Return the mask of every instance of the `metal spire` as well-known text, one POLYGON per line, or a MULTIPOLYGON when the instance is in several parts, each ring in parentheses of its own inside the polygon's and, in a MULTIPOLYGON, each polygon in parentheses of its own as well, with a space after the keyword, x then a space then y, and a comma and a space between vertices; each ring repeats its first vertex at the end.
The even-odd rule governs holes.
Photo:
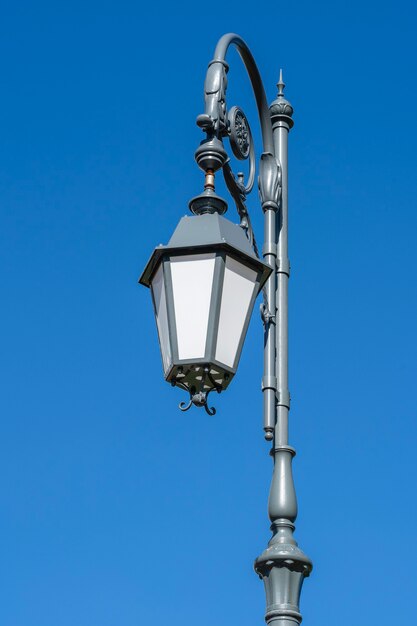
POLYGON ((284 97, 284 93, 285 84, 283 81, 283 73, 282 69, 280 69, 279 82, 277 83, 278 93, 278 97, 284 97))

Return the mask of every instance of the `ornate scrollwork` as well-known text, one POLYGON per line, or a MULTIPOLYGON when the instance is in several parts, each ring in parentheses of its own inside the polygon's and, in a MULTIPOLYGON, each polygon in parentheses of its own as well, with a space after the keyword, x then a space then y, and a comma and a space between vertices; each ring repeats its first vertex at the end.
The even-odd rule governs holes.
POLYGON ((225 133, 227 128, 226 111, 227 72, 228 66, 224 61, 212 61, 209 66, 206 76, 204 89, 205 93, 205 113, 197 117, 197 123, 204 131, 214 133, 221 135, 225 133))
MULTIPOLYGON (((228 65, 224 62, 216 59, 210 63, 205 80, 205 113, 198 116, 197 123, 207 134, 207 139, 201 143, 196 152, 196 159, 198 164, 203 171, 222 169, 227 187, 234 200, 240 219, 240 224, 245 231, 257 255, 259 255, 246 203, 247 195, 252 191, 255 179, 255 158, 254 147, 249 123, 244 113, 240 107, 234 106, 227 112, 226 102, 227 74, 228 65), (239 160, 249 159, 249 171, 246 185, 243 173, 234 174, 228 157, 223 145, 224 136, 228 136, 233 154, 239 160)), ((268 208, 278 209, 281 191, 280 168, 278 163, 273 155, 265 152, 261 158, 259 170, 259 188, 262 204, 264 209, 268 208)))
POLYGON ((235 202, 236 207, 240 220, 240 225, 245 231, 246 235, 258 258, 259 258, 259 251, 256 242, 254 232, 246 204, 246 196, 248 192, 248 186, 244 186, 244 177, 243 173, 239 172, 236 178, 232 171, 229 160, 223 165, 223 172, 226 184, 235 202))
MULTIPOLYGON (((273 155, 274 149, 271 120, 262 83, 255 62, 243 41, 233 35, 224 49, 221 39, 220 47, 216 49, 215 58, 209 65, 204 86, 205 112, 197 117, 197 124, 206 134, 206 138, 200 144, 195 153, 195 158, 199 167, 205 174, 206 181, 204 192, 192 199, 189 205, 192 212, 196 215, 213 212, 223 214, 227 208, 227 203, 216 195, 214 182, 216 172, 222 170, 226 185, 235 203, 242 227, 257 257, 260 256, 247 206, 247 195, 253 190, 256 170, 254 145, 248 120, 240 107, 234 106, 227 110, 226 98, 228 65, 223 58, 230 42, 236 43, 246 66, 255 92, 259 118, 261 125, 263 149, 259 170, 259 188, 263 209, 276 211, 279 207, 281 188, 281 178, 280 165, 273 155), (248 172, 246 182, 243 172, 233 173, 229 156, 224 146, 224 140, 227 136, 233 155, 240 161, 249 159, 248 172)), ((207 406, 208 395, 215 390, 220 393, 221 389, 210 376, 210 372, 205 372, 205 382, 192 387, 183 385, 179 378, 172 383, 186 390, 190 395, 189 403, 180 403, 180 409, 186 411, 193 405, 203 407, 209 415, 215 414, 215 409, 207 406)), ((269 306, 265 288, 263 288, 262 316, 266 329, 274 318, 269 306)))
POLYGON ((216 409, 213 407, 209 407, 207 403, 209 394, 213 391, 220 393, 222 389, 222 387, 216 383, 212 376, 208 367, 204 368, 199 391, 194 385, 190 387, 182 383, 180 379, 171 380, 171 384, 180 388, 186 391, 191 395, 188 403, 180 402, 179 409, 184 412, 190 409, 193 404, 198 407, 203 407, 208 415, 212 416, 216 414, 216 409), (205 389, 208 382, 213 386, 209 389, 205 389))
POLYGON ((237 106, 233 106, 228 113, 227 117, 228 121, 228 128, 230 143, 233 152, 236 158, 243 161, 249 157, 252 140, 251 131, 247 118, 241 109, 237 106))
POLYGON ((278 209, 281 197, 281 169, 274 155, 267 153, 262 153, 260 161, 258 183, 261 203, 264 210, 268 207, 278 209))
POLYGON ((204 171, 222 169, 226 184, 235 202, 242 226, 255 250, 258 255, 255 239, 246 204, 246 197, 252 191, 255 179, 255 155, 251 132, 248 120, 240 107, 234 106, 227 112, 226 100, 227 78, 228 64, 223 60, 214 59, 209 65, 204 86, 205 102, 205 112, 197 117, 197 123, 207 134, 207 139, 201 143, 196 152, 196 159, 199 166, 204 171), (233 154, 239 160, 249 159, 249 171, 246 185, 243 174, 238 173, 237 178, 233 172, 223 145, 224 136, 228 136, 233 154))

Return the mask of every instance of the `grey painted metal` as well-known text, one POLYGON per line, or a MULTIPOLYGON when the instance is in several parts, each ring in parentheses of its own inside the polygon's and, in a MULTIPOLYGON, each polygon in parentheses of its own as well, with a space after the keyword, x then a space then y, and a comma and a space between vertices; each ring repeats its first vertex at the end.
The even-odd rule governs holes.
POLYGON ((273 440, 272 455, 275 460, 268 507, 273 535, 267 548, 255 562, 255 570, 264 581, 267 600, 266 620, 268 624, 284 626, 299 624, 302 618, 299 609, 299 600, 303 579, 311 573, 312 565, 293 538, 294 524, 297 514, 297 504, 292 471, 292 461, 295 451, 288 443, 289 392, 288 387, 288 284, 289 272, 288 249, 288 142, 288 132, 292 125, 292 107, 284 97, 282 75, 278 84, 278 95, 267 114, 265 93, 257 67, 245 42, 235 34, 223 35, 217 45, 213 61, 209 65, 205 83, 205 113, 197 118, 197 122, 207 134, 206 142, 202 142, 196 153, 197 164, 205 171, 223 168, 227 185, 235 201, 241 218, 246 212, 244 191, 236 184, 224 155, 222 138, 227 135, 227 117, 226 94, 228 66, 224 58, 231 43, 235 45, 248 71, 256 98, 262 131, 263 149, 259 169, 259 192, 265 219, 263 255, 265 262, 275 270, 265 284, 265 299, 261 310, 265 327, 263 392, 264 396, 264 425, 266 440, 273 440))
POLYGON ((301 623, 302 618, 299 608, 299 599, 304 578, 310 575, 312 567, 311 561, 298 546, 293 535, 294 525, 297 515, 297 503, 292 471, 292 460, 295 454, 295 449, 288 445, 288 422, 290 403, 290 396, 288 386, 288 282, 290 270, 288 255, 288 133, 293 124, 292 116, 293 109, 283 95, 284 85, 281 71, 278 86, 278 95, 270 108, 274 140, 275 154, 281 165, 282 185, 282 192, 277 230, 278 237, 276 274, 277 278, 276 363, 277 388, 276 405, 276 417, 274 426, 272 455, 274 460, 274 467, 269 497, 268 510, 273 534, 267 548, 255 562, 255 569, 264 582, 266 593, 267 606, 265 619, 270 626, 293 626, 301 623))
MULTIPOLYGON (((163 270, 164 274, 164 281, 166 296, 167 319, 169 330, 169 335, 170 349, 172 358, 171 369, 172 371, 172 365, 179 363, 177 335, 176 328, 176 321, 173 292, 172 276, 170 258, 168 257, 162 257, 163 270)), ((170 376, 170 370, 164 374, 166 378, 170 376)))
POLYGON ((247 264, 246 260, 262 272, 261 288, 272 273, 271 268, 268 264, 258 259, 246 236, 241 228, 215 212, 202 214, 194 217, 186 216, 181 219, 169 241, 168 246, 161 245, 155 248, 139 279, 140 284, 149 287, 153 276, 162 257, 168 253, 173 254, 212 251, 217 247, 223 248, 247 264))
MULTIPOLYGON (((189 405, 180 404, 181 410, 187 410, 192 404, 204 408, 211 415, 215 413, 215 409, 209 409, 207 403, 207 395, 214 390, 219 393, 227 388, 236 373, 255 301, 265 282, 272 273, 272 268, 257 257, 242 228, 226 219, 216 212, 207 211, 200 215, 182 217, 167 246, 160 245, 154 251, 138 282, 150 288, 155 275, 162 263, 163 267, 165 302, 167 308, 168 336, 171 361, 164 371, 165 379, 173 385, 185 390, 191 396, 189 405), (210 297, 210 307, 204 353, 201 357, 182 359, 179 354, 178 346, 177 327, 171 264, 178 257, 199 255, 206 253, 214 254, 214 271, 210 297), (253 285, 254 289, 247 309, 233 363, 222 363, 216 358, 220 311, 223 294, 222 290, 226 266, 226 257, 232 258, 255 272, 256 279, 253 285)), ((198 290, 198 284, 189 284, 189 290, 198 290)), ((161 337, 159 337, 162 354, 161 337)), ((157 312, 154 299, 155 314, 157 312)), ((195 323, 200 323, 196 318, 195 323)))
MULTIPOLYGON (((197 117, 197 123, 207 134, 207 139, 201 143, 196 152, 196 161, 203 170, 215 171, 221 167, 227 171, 226 182, 236 202, 240 216, 247 214, 244 202, 239 203, 239 197, 245 198, 243 192, 234 181, 234 177, 225 167, 228 163, 224 156, 222 137, 227 135, 227 118, 226 97, 228 65, 225 60, 226 53, 231 44, 235 45, 244 63, 251 81, 257 105, 262 134, 263 150, 260 163, 259 186, 262 208, 265 214, 264 243, 263 251, 264 261, 275 270, 276 264, 277 237, 276 232, 276 216, 279 206, 281 186, 280 166, 276 160, 270 115, 262 80, 254 59, 246 43, 237 35, 233 33, 222 36, 216 47, 213 60, 209 65, 205 82, 205 113, 197 117)), ((262 385, 264 400, 264 427, 267 439, 272 440, 276 417, 276 348, 275 326, 276 310, 276 275, 274 271, 265 286, 265 302, 262 309, 262 315, 265 325, 264 373, 262 380, 262 385)))
MULTIPOLYGON (((236 179, 231 169, 228 156, 222 140, 231 135, 235 156, 244 158, 253 153, 253 145, 240 147, 236 129, 231 127, 236 117, 235 112, 229 117, 226 102, 227 74, 229 67, 225 59, 228 48, 234 44, 245 65, 254 91, 262 131, 263 151, 260 161, 258 185, 264 218, 263 268, 258 267, 260 283, 266 279, 261 313, 265 329, 263 389, 265 439, 273 441, 271 453, 274 463, 268 508, 271 523, 272 537, 265 551, 255 560, 255 571, 264 580, 267 605, 265 619, 270 626, 294 626, 301 623, 299 599, 304 578, 310 574, 313 564, 298 546, 293 535, 297 513, 297 503, 292 472, 292 460, 296 452, 288 443, 288 422, 290 403, 288 383, 288 282, 290 271, 288 257, 288 134, 293 125, 291 104, 284 98, 284 84, 280 73, 277 97, 269 109, 259 71, 247 45, 238 35, 231 33, 223 36, 218 42, 213 59, 209 65, 205 81, 205 112, 197 117, 197 123, 207 135, 194 154, 198 165, 206 174, 204 192, 190 201, 190 209, 198 218, 187 218, 194 224, 202 224, 201 220, 209 218, 228 221, 219 216, 227 210, 227 203, 214 192, 214 174, 221 169, 251 244, 257 250, 245 201, 251 186, 251 174, 246 187, 241 176, 236 179)), ((185 226, 186 236, 181 230, 186 223, 182 220, 169 244, 156 249, 139 281, 148 286, 157 267, 166 254, 187 250, 216 250, 216 277, 221 282, 225 255, 233 251, 254 263, 257 257, 248 242, 219 240, 213 233, 209 234, 203 229, 185 226)), ((217 298, 215 302, 216 314, 212 320, 207 344, 214 345, 210 338, 215 337, 220 304, 217 298)), ((248 313, 241 344, 249 321, 248 313)))
POLYGON ((263 150, 272 154, 274 153, 274 146, 266 96, 261 77, 255 61, 250 50, 244 40, 238 35, 234 33, 229 33, 221 37, 216 47, 212 63, 216 66, 224 63, 227 51, 231 44, 234 44, 244 63, 251 81, 257 105, 262 132, 263 150))

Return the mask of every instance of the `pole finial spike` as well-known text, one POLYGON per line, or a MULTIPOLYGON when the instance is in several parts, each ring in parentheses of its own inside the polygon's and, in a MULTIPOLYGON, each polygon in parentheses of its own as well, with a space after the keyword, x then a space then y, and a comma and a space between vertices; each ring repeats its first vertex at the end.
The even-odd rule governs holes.
POLYGON ((279 81, 277 84, 278 90, 278 96, 279 96, 283 97, 284 93, 285 84, 283 81, 283 72, 280 68, 279 81))

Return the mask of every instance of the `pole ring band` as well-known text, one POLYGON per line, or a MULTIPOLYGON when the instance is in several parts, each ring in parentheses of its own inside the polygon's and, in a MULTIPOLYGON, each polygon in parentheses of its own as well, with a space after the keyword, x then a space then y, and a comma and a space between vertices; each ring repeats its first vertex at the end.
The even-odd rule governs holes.
POLYGON ((280 273, 284 273, 288 275, 289 277, 290 273, 290 263, 288 258, 278 258, 277 261, 277 272, 280 273))
POLYGON ((265 617, 265 619, 267 622, 273 618, 285 619, 286 618, 293 620, 300 624, 302 617, 300 613, 296 610, 292 609, 276 609, 268 610, 268 608, 265 617))
POLYGON ((224 59, 214 58, 209 62, 208 67, 216 63, 219 63, 223 65, 227 73, 228 71, 230 66, 229 65, 224 59))
POLYGON ((277 401, 279 406, 284 406, 288 408, 289 410, 290 406, 290 394, 288 390, 280 390, 282 391, 277 391, 277 401))
POLYGON ((296 454, 296 449, 289 445, 276 445, 278 446, 273 446, 271 450, 271 453, 288 452, 294 457, 296 454))
POLYGON ((267 389, 271 389, 275 391, 276 393, 277 387, 277 378, 274 376, 264 376, 262 379, 262 391, 266 390, 267 389))
POLYGON ((270 242, 266 242, 263 246, 262 250, 263 256, 268 255, 272 255, 277 256, 277 244, 270 242))

